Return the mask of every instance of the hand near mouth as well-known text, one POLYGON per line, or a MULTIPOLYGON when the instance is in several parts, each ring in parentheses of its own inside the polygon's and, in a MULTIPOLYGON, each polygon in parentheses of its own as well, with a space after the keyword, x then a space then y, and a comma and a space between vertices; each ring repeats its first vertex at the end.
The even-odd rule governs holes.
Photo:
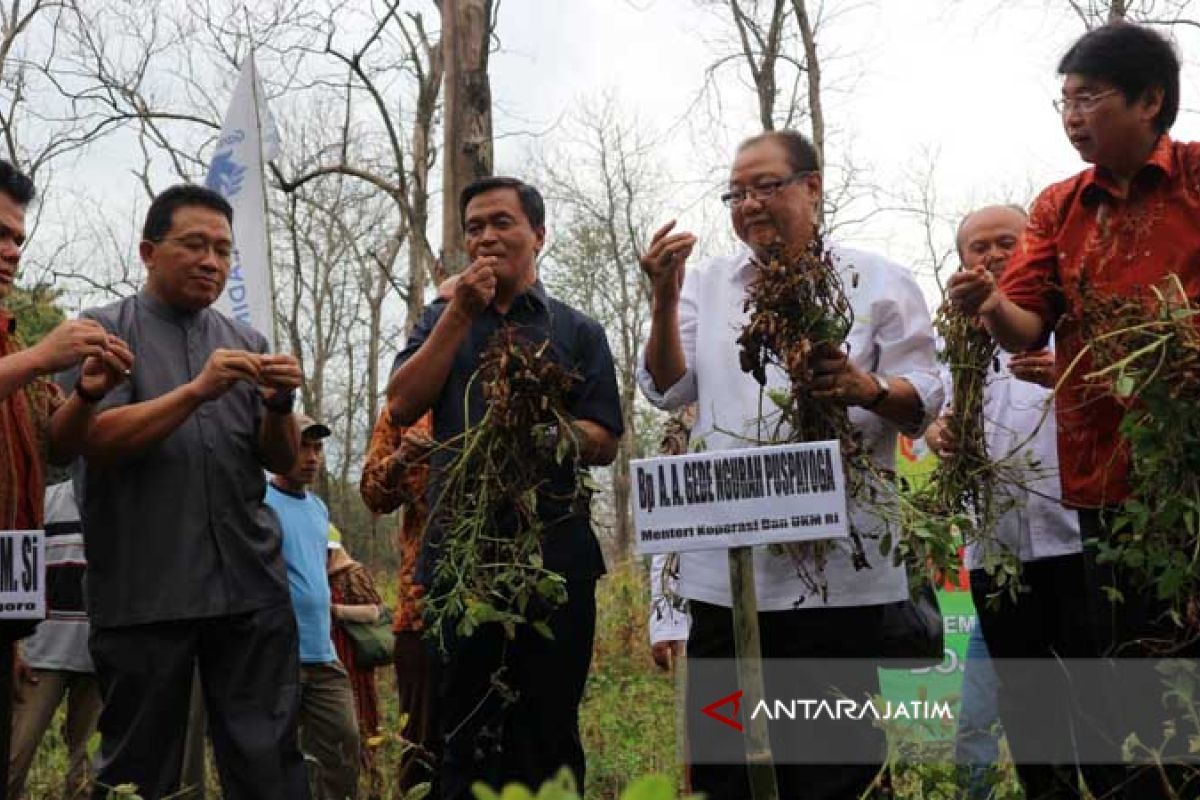
POLYGON ((464 312, 472 320, 491 304, 495 297, 497 288, 497 279, 495 270, 498 260, 495 256, 484 255, 478 258, 463 272, 454 288, 452 304, 464 312))

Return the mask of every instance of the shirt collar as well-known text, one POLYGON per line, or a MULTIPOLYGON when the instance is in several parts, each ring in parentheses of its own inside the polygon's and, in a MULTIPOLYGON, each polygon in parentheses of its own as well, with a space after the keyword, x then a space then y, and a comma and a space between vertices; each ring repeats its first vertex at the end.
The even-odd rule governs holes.
POLYGON ((150 293, 144 287, 137 295, 138 303, 157 316, 168 321, 185 326, 191 326, 208 308, 196 312, 181 310, 167 304, 150 293))
POLYGON ((307 488, 298 493, 283 487, 272 481, 271 484, 272 488, 284 495, 299 500, 306 500, 308 496, 307 488))
POLYGON ((514 298, 513 307, 523 301, 528 303, 535 308, 539 308, 544 309, 548 308, 548 297, 540 279, 535 279, 535 281, 523 292, 514 298))
POLYGON ((762 264, 749 246, 742 245, 741 250, 734 255, 734 263, 729 275, 730 282, 737 284, 745 284, 759 267, 762 264))
MULTIPOLYGON (((1174 176, 1173 155, 1174 151, 1173 142, 1165 132, 1159 138, 1147 159, 1134 175, 1135 182, 1142 174, 1157 172, 1162 174, 1168 180, 1174 176)), ((1092 167, 1084 173, 1081 191, 1085 200, 1098 199, 1100 193, 1112 197, 1123 197, 1128 193, 1120 190, 1115 181, 1102 168, 1092 167)))

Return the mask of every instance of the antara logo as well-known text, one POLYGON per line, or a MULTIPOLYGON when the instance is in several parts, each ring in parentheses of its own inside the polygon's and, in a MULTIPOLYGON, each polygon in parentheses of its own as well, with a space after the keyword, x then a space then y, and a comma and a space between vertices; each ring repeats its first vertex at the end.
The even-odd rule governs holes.
POLYGON ((739 690, 702 708, 702 713, 723 724, 727 725, 739 732, 743 732, 743 725, 735 719, 739 713, 743 691, 739 690), (716 710, 721 707, 732 703, 732 716, 726 716, 716 710))

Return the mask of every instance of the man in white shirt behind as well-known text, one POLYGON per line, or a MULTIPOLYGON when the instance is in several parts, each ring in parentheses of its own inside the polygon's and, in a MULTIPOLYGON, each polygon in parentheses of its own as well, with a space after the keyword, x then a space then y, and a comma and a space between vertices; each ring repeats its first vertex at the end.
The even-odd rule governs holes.
MULTIPOLYGON (((692 435, 708 450, 744 449, 760 428, 760 416, 771 404, 754 378, 740 370, 737 335, 749 316, 744 308, 747 287, 771 247, 782 243, 788 252, 802 252, 816 234, 822 181, 817 153, 805 136, 790 130, 754 136, 739 145, 723 200, 730 209, 733 229, 748 248, 685 272, 684 265, 697 240, 690 233, 672 233, 673 222, 658 231, 640 263, 652 283, 652 327, 638 381, 649 401, 666 410, 696 401, 698 416, 692 435)), ((884 491, 871 504, 850 500, 851 526, 863 539, 869 569, 855 569, 847 540, 838 540, 822 569, 828 596, 808 592, 790 556, 757 547, 754 558, 762 653, 767 668, 767 697, 827 698, 830 674, 818 668, 821 659, 861 659, 857 664, 839 665, 836 688, 858 702, 879 690, 876 665, 866 660, 880 655, 880 630, 885 606, 908 599, 906 570, 880 554, 878 542, 889 526, 879 506, 888 502, 884 491), (782 680, 772 680, 772 659, 805 659, 815 671, 798 674, 794 665, 782 680)), ((874 254, 833 245, 827 248, 854 311, 854 323, 842 351, 814 361, 814 388, 845 404, 865 451, 881 471, 893 469, 898 433, 918 437, 943 406, 943 388, 935 358, 935 340, 923 295, 908 270, 874 254)), ((832 736, 806 740, 801 754, 791 736, 798 727, 771 726, 779 796, 812 799, 859 797, 872 782, 884 757, 882 732, 866 721, 838 723, 832 736)), ((679 594, 688 599, 692 625, 687 646, 688 659, 733 659, 734 650, 727 550, 682 553, 679 594)), ((689 717, 693 788, 713 800, 751 796, 744 763, 699 763, 696 750, 730 731, 703 716, 689 717)), ((704 695, 703 681, 689 681, 689 714, 719 698, 704 695)), ((767 388, 787 389, 790 383, 780 370, 767 369, 767 388)))
MULTIPOLYGON (((1098 652, 1092 628, 1087 622, 1085 565, 1077 513, 1062 506, 1053 398, 1057 375, 1052 348, 1018 354, 998 353, 983 393, 984 428, 989 458, 1004 465, 1001 473, 1012 480, 995 484, 997 503, 1010 505, 985 536, 968 544, 966 556, 972 594, 982 632, 999 679, 998 709, 1022 785, 1028 798, 1081 797, 1074 763, 1054 764, 1064 744, 1088 735, 1088 724, 1069 701, 1068 685, 1054 686, 1061 672, 1052 668, 1031 670, 1027 664, 1007 664, 1006 659, 1081 659, 1098 652), (995 582, 984 564, 998 558, 1014 558, 1021 563, 1021 590, 1017 598, 995 582), (1061 703, 1059 712, 1047 710, 1061 703)), ((1028 221, 1020 207, 988 206, 966 215, 960 224, 956 244, 965 271, 984 266, 999 280, 1028 221)), ((941 456, 951 455, 955 447, 942 416, 927 432, 927 443, 941 456)), ((1086 764, 1081 768, 1093 792, 1111 780, 1100 769, 1086 764)), ((971 700, 964 685, 964 718, 971 700)), ((947 395, 951 393, 951 381, 946 373, 947 395)))

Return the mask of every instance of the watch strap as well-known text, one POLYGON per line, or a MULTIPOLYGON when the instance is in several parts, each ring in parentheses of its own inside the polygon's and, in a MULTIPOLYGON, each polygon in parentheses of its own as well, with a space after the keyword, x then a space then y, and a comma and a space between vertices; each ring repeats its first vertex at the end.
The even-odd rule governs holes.
POLYGON ((266 409, 272 412, 282 414, 289 414, 293 412, 296 398, 296 394, 293 390, 288 392, 279 393, 270 398, 263 398, 263 404, 266 409))
POLYGON ((890 395, 890 387, 886 378, 875 373, 870 373, 871 378, 875 381, 878 386, 878 392, 868 401, 860 406, 866 410, 872 410, 881 404, 890 395))
POLYGON ((82 380, 78 379, 73 388, 73 392, 85 403, 89 405, 95 405, 101 402, 105 396, 104 394, 94 394, 85 389, 82 385, 82 380))

